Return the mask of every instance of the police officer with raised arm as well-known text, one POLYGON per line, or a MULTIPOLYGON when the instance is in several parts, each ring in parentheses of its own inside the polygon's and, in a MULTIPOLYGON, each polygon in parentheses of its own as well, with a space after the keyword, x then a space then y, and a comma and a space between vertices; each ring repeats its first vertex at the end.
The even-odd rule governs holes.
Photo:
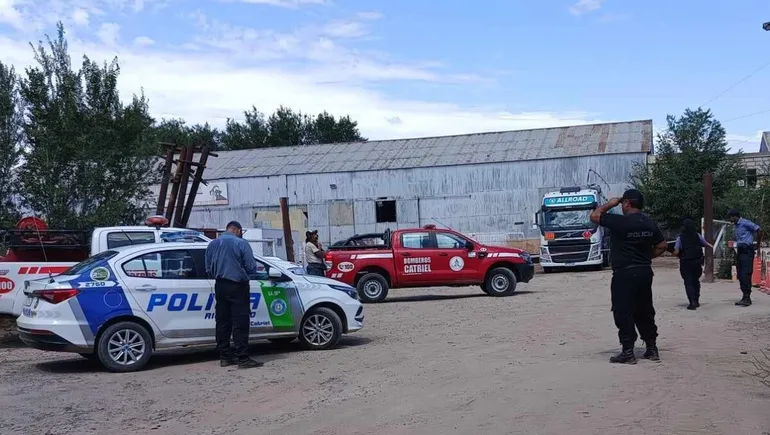
POLYGON ((751 297, 752 277, 754 264, 755 252, 759 253, 762 234, 760 226, 747 219, 741 217, 739 212, 733 209, 728 212, 728 218, 734 224, 735 246, 737 253, 737 259, 736 268, 741 290, 743 295, 742 299, 736 303, 736 305, 746 307, 752 304, 751 297), (755 232, 757 236, 757 244, 756 249, 754 246, 755 232))
POLYGON ((220 366, 225 367, 237 364, 239 368, 250 368, 259 367, 264 364, 250 358, 247 350, 250 325, 250 279, 258 279, 257 265, 250 244, 242 238, 243 231, 239 222, 233 221, 227 224, 225 233, 210 243, 205 252, 205 262, 207 274, 215 280, 215 300, 216 342, 220 357, 220 366), (235 349, 234 354, 230 347, 231 334, 235 349))
POLYGON ((657 333, 651 288, 654 274, 651 267, 652 259, 663 254, 667 247, 667 243, 656 223, 641 211, 644 205, 643 195, 637 189, 628 189, 621 198, 613 198, 593 211, 590 217, 592 221, 610 230, 612 271, 611 291, 612 311, 622 349, 621 353, 610 358, 610 363, 635 364, 634 346, 637 338, 636 328, 646 344, 644 358, 659 361, 659 353, 656 343, 657 333), (617 205, 621 205, 623 215, 607 213, 617 205))

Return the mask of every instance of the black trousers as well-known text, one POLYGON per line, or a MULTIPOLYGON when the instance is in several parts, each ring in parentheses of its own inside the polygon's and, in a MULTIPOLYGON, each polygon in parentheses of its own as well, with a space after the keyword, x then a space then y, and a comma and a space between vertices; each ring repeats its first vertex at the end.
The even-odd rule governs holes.
POLYGON ((736 269, 741 290, 744 296, 750 296, 752 288, 752 282, 751 282, 753 271, 755 251, 752 247, 744 246, 738 246, 737 251, 737 256, 736 269))
POLYGON ((653 279, 653 272, 650 266, 645 267, 633 267, 614 270, 611 285, 612 311, 620 342, 624 350, 632 349, 637 339, 636 329, 638 328, 639 336, 648 344, 653 343, 658 335, 653 304, 651 287, 653 279))
POLYGON ((309 275, 321 276, 325 276, 325 269, 324 265, 317 263, 308 263, 307 268, 306 270, 309 275))
POLYGON ((694 260, 680 260, 680 273, 683 279, 688 300, 691 301, 699 301, 701 285, 700 284, 700 279, 703 273, 702 260, 700 259, 696 259, 694 260))
POLYGON ((215 294, 216 306, 215 311, 217 348, 221 358, 235 357, 239 361, 245 361, 249 356, 247 351, 250 323, 250 287, 248 282, 236 282, 218 278, 215 283, 215 294), (230 342, 231 334, 235 349, 234 354, 230 348, 230 342))

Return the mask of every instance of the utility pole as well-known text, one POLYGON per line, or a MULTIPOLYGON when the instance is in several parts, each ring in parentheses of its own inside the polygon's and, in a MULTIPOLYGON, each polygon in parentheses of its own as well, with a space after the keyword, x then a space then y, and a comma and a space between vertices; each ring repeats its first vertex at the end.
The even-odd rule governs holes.
MULTIPOLYGON (((713 203, 712 180, 712 174, 708 172, 703 175, 704 197, 704 226, 703 230, 705 234, 705 238, 710 244, 714 244, 713 235, 713 203)), ((705 250, 704 273, 704 282, 710 283, 714 283, 714 258, 713 251, 710 247, 706 247, 705 250)))
POLYGON ((287 261, 291 262, 295 262, 295 257, 294 246, 292 238, 292 234, 288 201, 288 197, 280 197, 280 206, 282 217, 285 247, 286 247, 287 261))

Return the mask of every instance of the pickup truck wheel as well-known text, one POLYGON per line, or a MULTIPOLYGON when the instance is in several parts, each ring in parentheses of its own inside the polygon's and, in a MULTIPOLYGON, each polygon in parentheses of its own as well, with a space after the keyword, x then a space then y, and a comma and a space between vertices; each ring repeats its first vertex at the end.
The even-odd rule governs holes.
POLYGON ((152 353, 152 340, 150 334, 143 326, 131 321, 124 321, 110 326, 101 334, 97 348, 98 360, 109 370, 115 372, 131 372, 141 370, 148 362, 152 353))
POLYGON ((551 267, 543 267, 543 272, 547 274, 551 273, 553 272, 553 268, 551 267))
POLYGON ((496 268, 489 272, 485 281, 486 292, 491 296, 502 297, 511 295, 516 291, 517 281, 515 275, 510 269, 503 267, 496 268))
POLYGON ((299 340, 306 349, 315 350, 325 350, 333 347, 337 345, 342 337, 343 327, 340 317, 331 309, 324 307, 317 307, 311 309, 305 316, 301 322, 299 340))
POLYGON ((362 302, 369 303, 375 303, 383 301, 387 297, 388 291, 388 284, 386 279, 381 275, 377 273, 368 273, 359 280, 357 284, 357 291, 362 302))

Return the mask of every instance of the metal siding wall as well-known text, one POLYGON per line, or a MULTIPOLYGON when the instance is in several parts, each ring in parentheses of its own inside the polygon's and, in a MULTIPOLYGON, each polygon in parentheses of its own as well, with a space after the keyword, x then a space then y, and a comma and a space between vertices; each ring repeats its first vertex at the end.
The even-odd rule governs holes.
POLYGON ((253 209, 251 206, 231 207, 212 207, 193 208, 188 223, 188 227, 195 228, 215 228, 220 229, 225 227, 227 223, 233 220, 237 220, 245 227, 253 227, 253 209))
MULTIPOLYGON (((355 225, 344 228, 350 234, 333 233, 341 238, 374 230, 379 231, 390 225, 375 223, 373 201, 379 197, 389 197, 399 200, 399 221, 413 218, 412 210, 419 211, 419 225, 432 223, 431 216, 460 231, 479 233, 512 231, 516 221, 524 221, 521 231, 528 237, 536 237, 536 232, 530 230, 531 215, 540 207, 540 198, 544 187, 558 187, 585 184, 589 169, 596 170, 611 186, 610 192, 604 192, 608 196, 619 196, 629 184, 629 177, 635 164, 646 164, 647 153, 634 153, 501 163, 379 171, 297 175, 227 180, 231 207, 277 205, 281 196, 288 196, 290 204, 308 204, 309 228, 317 228, 323 242, 332 242, 329 226, 327 203, 336 200, 354 200, 355 225), (419 199, 419 209, 408 204, 419 199), (408 217, 400 216, 402 208, 408 217)), ((605 187, 603 182, 595 176, 590 180, 605 187)))

